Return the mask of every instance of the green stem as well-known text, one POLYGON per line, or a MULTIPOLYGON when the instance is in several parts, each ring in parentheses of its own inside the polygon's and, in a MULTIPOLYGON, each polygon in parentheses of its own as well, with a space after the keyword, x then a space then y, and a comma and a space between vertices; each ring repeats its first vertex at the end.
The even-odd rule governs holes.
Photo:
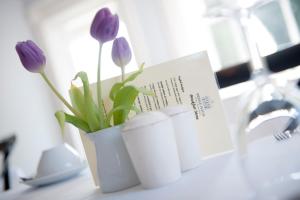
POLYGON ((64 98, 63 96, 59 94, 59 93, 55 88, 48 78, 47 78, 46 74, 43 71, 39 73, 41 74, 41 75, 51 89, 54 93, 64 104, 71 112, 77 116, 80 116, 80 113, 73 108, 64 98))
POLYGON ((101 98, 102 94, 101 81, 101 57, 102 47, 102 43, 99 43, 99 50, 98 61, 97 76, 97 97, 99 109, 101 107, 102 103, 102 96, 101 98))
POLYGON ((122 77, 122 83, 125 79, 125 66, 123 66, 121 67, 122 77))
POLYGON ((103 44, 101 43, 99 43, 99 49, 98 62, 97 79, 97 98, 99 110, 100 116, 100 126, 101 128, 104 127, 104 110, 102 102, 102 95, 101 78, 101 60, 102 48, 103 44))

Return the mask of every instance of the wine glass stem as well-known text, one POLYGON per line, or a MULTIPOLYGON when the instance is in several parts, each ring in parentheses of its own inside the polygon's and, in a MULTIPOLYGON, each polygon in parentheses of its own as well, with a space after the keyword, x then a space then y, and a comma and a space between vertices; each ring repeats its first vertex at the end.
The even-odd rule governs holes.
POLYGON ((265 59, 261 57, 261 56, 258 49, 257 44, 253 35, 253 32, 251 32, 251 26, 250 11, 247 9, 243 9, 239 14, 238 18, 240 19, 238 20, 245 38, 246 40, 246 46, 247 46, 250 57, 250 62, 251 78, 254 79, 258 76, 270 74, 269 73, 265 59))

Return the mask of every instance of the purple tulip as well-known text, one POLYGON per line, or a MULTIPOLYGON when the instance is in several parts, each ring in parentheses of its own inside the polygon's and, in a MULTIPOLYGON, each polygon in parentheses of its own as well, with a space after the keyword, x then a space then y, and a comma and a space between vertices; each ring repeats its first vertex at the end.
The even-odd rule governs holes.
POLYGON ((119 27, 119 19, 117 15, 112 15, 109 9, 107 8, 103 8, 97 12, 94 18, 90 29, 90 33, 92 37, 93 37, 100 42, 103 43, 114 39, 117 35, 119 27))
POLYGON ((29 40, 22 42, 18 42, 15 48, 23 65, 28 71, 36 73, 40 73, 43 69, 46 62, 46 59, 44 55, 42 50, 32 41, 30 40, 29 40))
POLYGON ((132 55, 129 45, 127 41, 124 37, 120 37, 120 38, 115 39, 113 43, 112 50, 112 58, 115 64, 120 67, 124 67, 125 66, 130 62, 132 55))

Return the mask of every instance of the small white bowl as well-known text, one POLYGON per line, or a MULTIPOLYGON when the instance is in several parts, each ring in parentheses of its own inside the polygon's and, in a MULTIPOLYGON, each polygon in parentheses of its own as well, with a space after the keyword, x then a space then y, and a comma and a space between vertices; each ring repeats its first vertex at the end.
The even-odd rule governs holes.
POLYGON ((62 171, 69 170, 76 168, 82 165, 83 161, 82 160, 78 154, 75 149, 74 149, 69 145, 65 143, 64 143, 50 149, 43 151, 38 165, 37 172, 35 178, 38 178, 47 176, 62 172, 62 171))

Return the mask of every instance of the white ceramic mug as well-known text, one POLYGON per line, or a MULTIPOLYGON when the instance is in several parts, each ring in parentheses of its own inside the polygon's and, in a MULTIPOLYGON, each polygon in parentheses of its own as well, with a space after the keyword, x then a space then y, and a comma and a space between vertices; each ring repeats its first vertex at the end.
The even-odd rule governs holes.
POLYGON ((147 189, 159 187, 175 181, 181 177, 180 163, 179 160, 174 132, 171 119, 161 112, 148 112, 137 115, 125 123, 122 133, 123 138, 136 171, 143 187, 147 189))
POLYGON ((186 171, 192 169, 200 165, 202 155, 201 157, 200 142, 199 135, 194 114, 192 110, 186 106, 180 105, 174 106, 168 107, 162 110, 161 111, 171 117, 173 123, 176 139, 181 166, 182 171, 186 171))

